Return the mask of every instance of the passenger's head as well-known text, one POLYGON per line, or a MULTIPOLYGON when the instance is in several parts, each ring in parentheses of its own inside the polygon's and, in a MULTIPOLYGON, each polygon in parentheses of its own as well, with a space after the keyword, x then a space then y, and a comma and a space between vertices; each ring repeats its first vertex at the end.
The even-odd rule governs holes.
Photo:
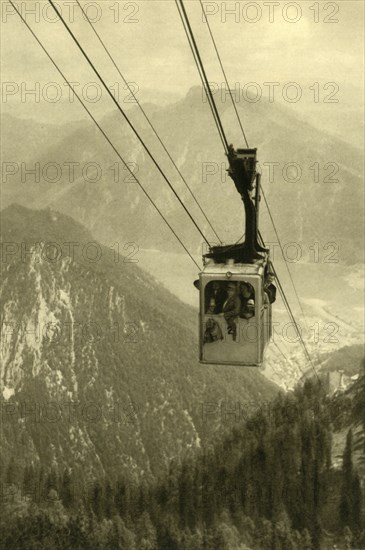
POLYGON ((214 327, 214 320, 211 318, 210 318, 207 320, 206 327, 209 331, 210 330, 214 327))
POLYGON ((235 283, 229 283, 227 289, 228 295, 231 296, 235 295, 236 293, 236 287, 235 283))
POLYGON ((251 297, 253 293, 253 289, 251 285, 250 284, 246 282, 242 282, 240 285, 240 291, 241 295, 245 298, 249 298, 251 297))

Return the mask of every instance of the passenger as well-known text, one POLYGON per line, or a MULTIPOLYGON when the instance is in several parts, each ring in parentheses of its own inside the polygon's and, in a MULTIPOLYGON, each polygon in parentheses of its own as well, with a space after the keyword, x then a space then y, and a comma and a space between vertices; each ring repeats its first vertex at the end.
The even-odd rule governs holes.
POLYGON ((204 335, 204 343, 211 343, 219 340, 223 340, 223 335, 221 329, 219 325, 214 319, 210 318, 209 318, 206 324, 206 329, 204 335))
POLYGON ((216 306, 214 298, 211 298, 209 304, 209 305, 206 311, 206 314, 210 314, 208 315, 214 314, 216 307, 216 306))
POLYGON ((232 334, 233 340, 236 341, 237 330, 236 321, 239 315, 241 307, 241 303, 237 293, 237 288, 235 283, 229 283, 227 288, 228 296, 226 300, 223 305, 223 314, 226 321, 228 329, 227 330, 229 334, 232 334))
POLYGON ((270 305, 276 301, 276 288, 274 284, 272 284, 275 278, 273 273, 272 273, 268 271, 265 277, 264 284, 264 292, 267 294, 270 305))
POLYGON ((209 284, 209 290, 207 298, 208 302, 206 308, 206 313, 215 314, 220 314, 222 311, 224 303, 227 297, 227 293, 222 284, 218 281, 214 281, 209 284), (214 301, 214 306, 212 305, 214 301))
POLYGON ((255 307, 254 296, 255 293, 252 285, 246 282, 241 282, 239 288, 239 296, 241 304, 240 311, 240 318, 248 319, 254 316, 255 307))

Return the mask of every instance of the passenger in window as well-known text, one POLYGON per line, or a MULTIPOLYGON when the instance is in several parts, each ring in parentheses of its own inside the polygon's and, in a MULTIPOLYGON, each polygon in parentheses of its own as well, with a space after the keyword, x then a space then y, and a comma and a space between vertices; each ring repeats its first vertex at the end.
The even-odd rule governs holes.
POLYGON ((237 329, 236 322, 240 312, 241 307, 241 303, 237 291, 237 287, 235 283, 229 283, 227 288, 227 292, 228 296, 226 300, 223 305, 223 314, 225 319, 227 323, 227 328, 228 334, 231 334, 234 341, 236 341, 237 329))
POLYGON ((206 310, 206 314, 210 314, 208 315, 214 314, 216 307, 215 301, 214 298, 211 298, 209 302, 208 308, 206 310))
POLYGON ((248 319, 254 316, 255 312, 255 306, 254 297, 255 293, 252 285, 246 282, 242 282, 239 286, 240 310, 240 317, 243 318, 248 319))
POLYGON ((210 318, 209 318, 206 324, 206 329, 204 335, 204 343, 211 343, 219 340, 223 340, 223 335, 221 329, 219 325, 214 319, 210 318))
POLYGON ((276 301, 276 288, 273 282, 275 278, 273 273, 267 271, 267 273, 265 277, 264 286, 264 292, 267 294, 270 305, 276 301))
POLYGON ((223 305, 227 298, 227 293, 224 288, 223 284, 218 281, 214 281, 208 284, 206 291, 207 293, 207 300, 206 313, 212 314, 216 315, 222 313, 223 305))

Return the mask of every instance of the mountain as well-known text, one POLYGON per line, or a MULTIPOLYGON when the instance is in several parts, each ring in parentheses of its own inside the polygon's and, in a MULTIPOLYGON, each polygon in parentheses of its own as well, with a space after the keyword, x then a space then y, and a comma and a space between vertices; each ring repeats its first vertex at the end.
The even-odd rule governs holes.
POLYGON ((163 471, 171 457, 181 457, 209 443, 215 435, 240 418, 245 406, 258 407, 278 392, 277 386, 266 380, 258 370, 231 367, 203 366, 198 363, 197 311, 181 302, 132 262, 128 253, 117 255, 116 250, 100 245, 85 227, 64 214, 50 210, 32 210, 13 204, 1 212, 2 252, 1 287, 2 336, 1 341, 1 383, 3 413, 2 470, 10 468, 22 470, 28 463, 61 469, 67 466, 85 476, 107 476, 112 480, 125 471, 131 476, 154 476, 163 471))
POLYGON ((358 344, 359 345, 345 346, 334 353, 327 353, 321 360, 321 371, 330 373, 334 371, 338 371, 342 370, 349 376, 353 376, 362 372, 364 368, 364 362, 365 352, 364 345, 358 344))
MULTIPOLYGON (((304 246, 308 255, 315 243, 329 256, 334 249, 341 252, 341 262, 354 263, 363 260, 363 212, 362 153, 360 149, 299 118, 294 109, 263 99, 257 102, 238 102, 237 107, 251 146, 257 146, 263 186, 283 244, 294 242, 304 246)), ((122 238, 127 242, 136 242, 141 249, 181 250, 141 191, 94 125, 83 120, 70 125, 31 124, 7 115, 2 122, 11 135, 21 135, 25 138, 6 140, 2 161, 14 163, 14 175, 9 174, 4 184, 3 206, 15 202, 37 209, 49 206, 70 215, 91 230, 96 238, 108 245, 122 238), (32 167, 39 162, 39 182, 31 175, 23 173, 26 167, 32 167), (29 149, 29 132, 33 143, 29 149)), ((224 242, 235 240, 242 234, 243 214, 241 203, 226 173, 226 163, 208 105, 199 87, 195 87, 180 101, 157 109, 146 106, 152 121, 191 188, 224 242)), ((166 215, 192 252, 201 253, 202 239, 122 118, 108 113, 100 121, 136 175, 166 215)), ((131 119, 210 241, 216 240, 201 212, 180 180, 137 107, 127 111, 131 119)), ((230 104, 217 94, 216 100, 229 141, 237 147, 244 146, 230 104)), ((266 210, 262 208, 260 221, 265 241, 276 242, 266 210)))

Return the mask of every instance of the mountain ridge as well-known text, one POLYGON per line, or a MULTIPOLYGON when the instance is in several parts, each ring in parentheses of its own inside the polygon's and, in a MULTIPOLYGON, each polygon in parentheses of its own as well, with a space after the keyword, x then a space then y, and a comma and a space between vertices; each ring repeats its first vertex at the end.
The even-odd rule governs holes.
MULTIPOLYGON (((265 190, 282 242, 295 240, 310 245, 317 241, 322 245, 333 241, 340 247, 344 260, 350 264, 357 261, 362 247, 362 155, 360 151, 328 133, 316 129, 285 106, 263 102, 236 105, 245 127, 251 128, 250 143, 258 147, 265 190), (337 212, 344 212, 342 224, 338 225, 337 212), (301 178, 295 182, 295 170, 301 170, 301 178), (293 226, 293 211, 297 220, 293 226)), ((137 242, 143 248, 176 249, 176 243, 160 223, 153 208, 137 190, 136 185, 124 167, 118 165, 114 154, 92 123, 82 121, 73 129, 64 128, 58 136, 44 127, 40 147, 33 146, 31 151, 21 142, 4 151, 4 161, 18 163, 18 173, 9 176, 3 187, 3 205, 17 202, 36 208, 49 206, 81 220, 104 245, 123 235, 137 242), (52 170, 47 182, 40 173, 40 183, 35 183, 29 175, 23 184, 20 164, 23 160, 31 165, 38 161, 42 170, 50 162, 60 165, 60 181, 51 182, 52 170), (100 168, 94 183, 92 169, 88 181, 82 173, 83 168, 94 161, 100 168), (65 163, 77 162, 73 181, 65 163), (151 226, 157 229, 153 234, 149 230, 151 226)), ((195 87, 179 102, 157 110, 151 114, 151 120, 208 216, 225 242, 235 241, 240 234, 242 215, 240 202, 225 172, 225 162, 207 103, 203 102, 201 88, 195 87), (227 225, 226 212, 232 221, 227 225)), ((201 253, 201 238, 191 225, 172 195, 158 176, 138 141, 113 114, 106 114, 102 124, 138 177, 191 250, 201 253)), ((132 107, 129 115, 185 203, 209 238, 214 238, 206 221, 171 166, 137 107, 132 107)), ((216 96, 225 128, 237 128, 233 110, 216 96)), ((263 236, 273 234, 267 215, 264 210, 260 215, 263 236)), ((228 132, 228 139, 238 145, 243 141, 237 130, 228 132)))
POLYGON ((2 280, 1 290, 2 330, 1 349, 2 359, 1 388, 3 392, 3 464, 32 462, 80 469, 82 460, 86 465, 88 475, 107 475, 114 479, 122 470, 136 476, 153 476, 163 471, 172 456, 182 456, 205 444, 219 431, 227 427, 222 408, 269 400, 279 389, 257 371, 203 366, 197 360, 196 312, 173 296, 132 263, 114 263, 114 251, 100 245, 102 256, 99 262, 89 262, 77 247, 74 258, 65 256, 58 261, 47 261, 42 253, 30 253, 35 241, 61 243, 65 240, 90 243, 90 233, 69 217, 49 210, 37 212, 18 206, 1 211, 1 226, 4 243, 25 242, 27 254, 13 254, 1 262, 2 280), (204 407, 212 412, 204 417, 204 407), (208 404, 214 404, 213 413, 208 404))

